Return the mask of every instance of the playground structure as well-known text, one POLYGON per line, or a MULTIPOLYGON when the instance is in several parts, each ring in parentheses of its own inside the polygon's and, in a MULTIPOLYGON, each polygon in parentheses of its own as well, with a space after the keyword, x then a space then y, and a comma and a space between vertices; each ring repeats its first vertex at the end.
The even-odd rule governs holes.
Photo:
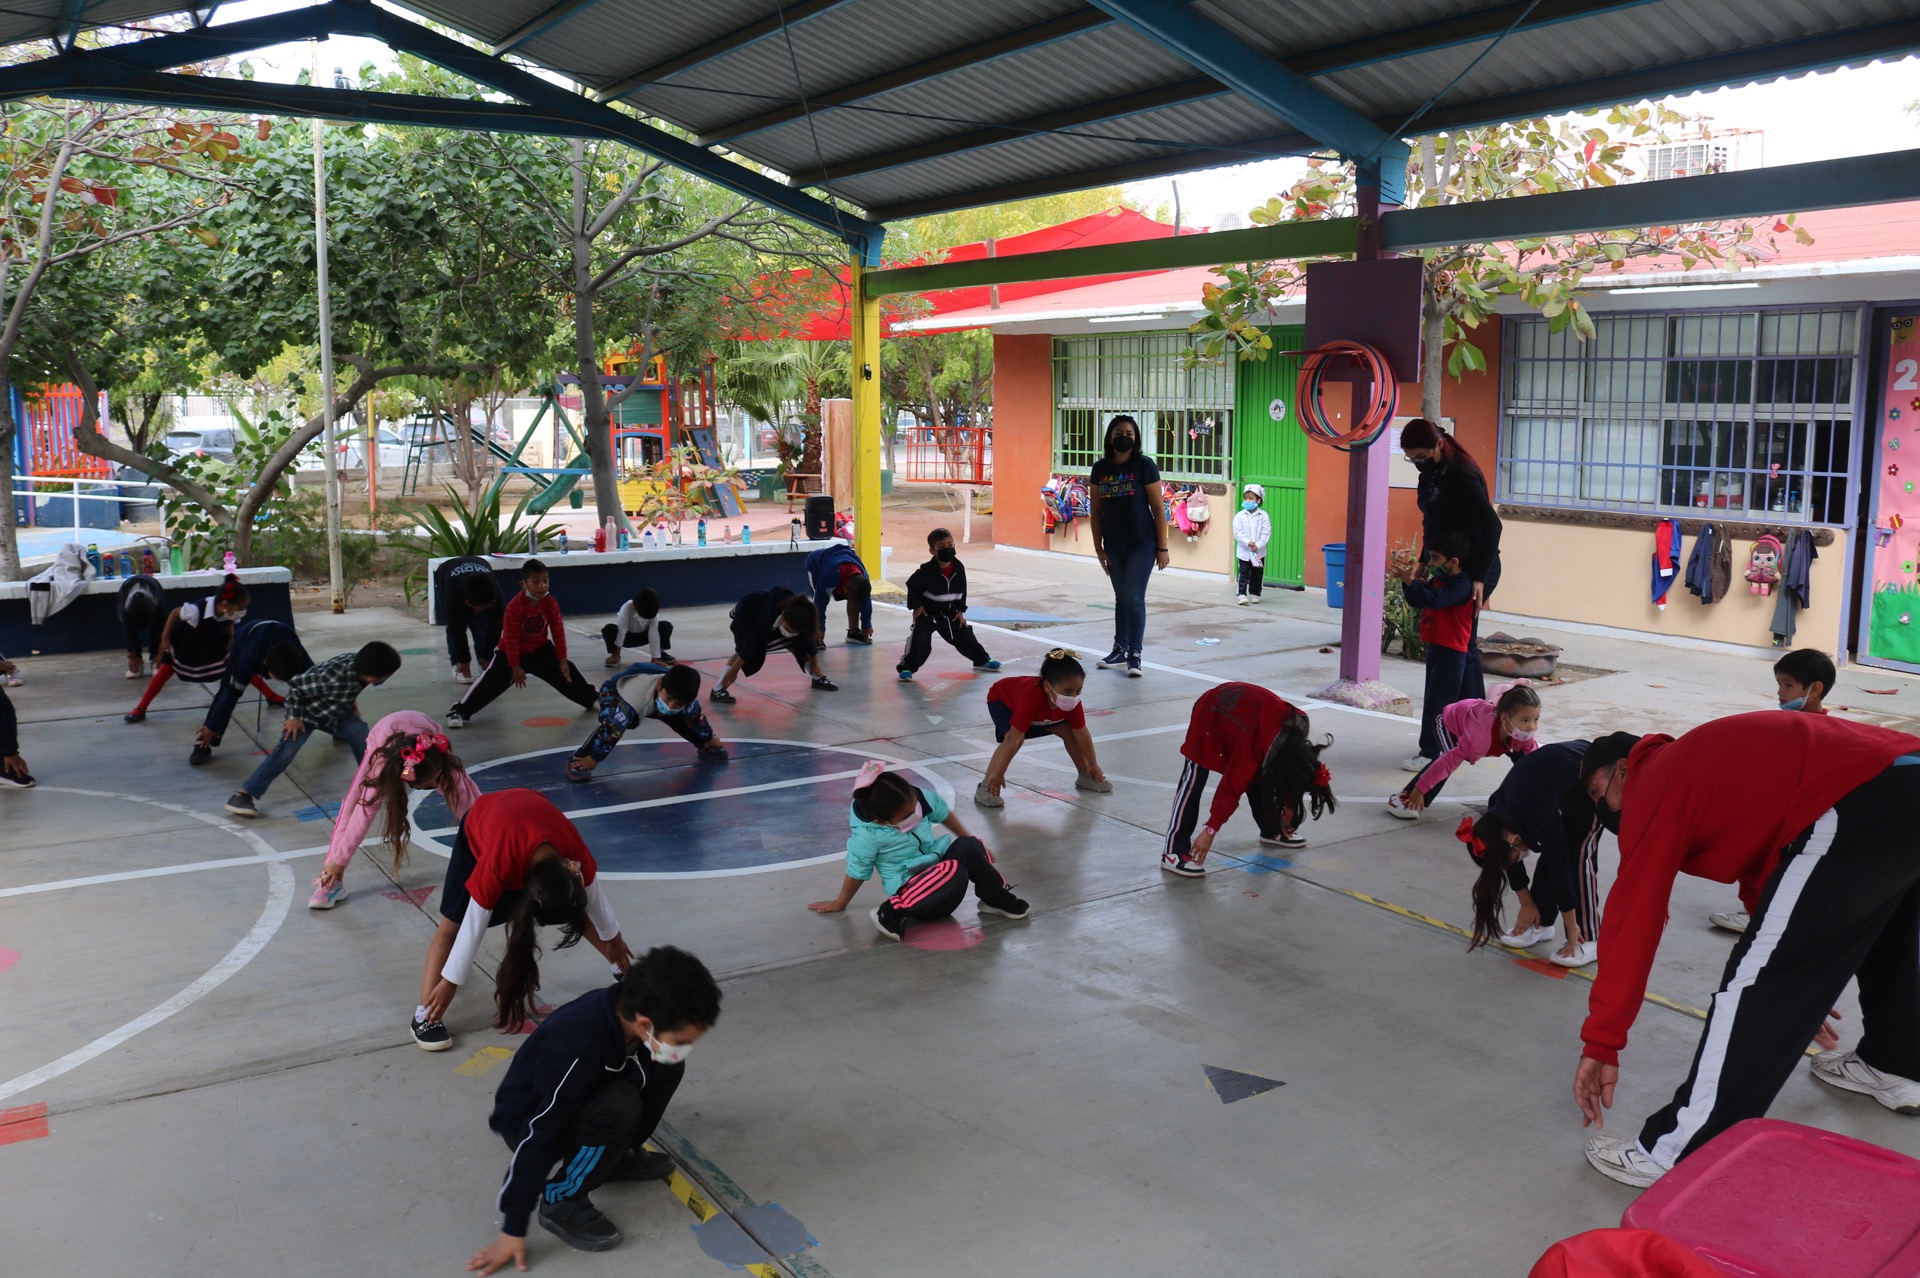
MULTIPOLYGON (((15 483, 11 494, 17 528, 66 526, 77 530, 84 528, 119 529, 121 494, 113 484, 111 463, 81 451, 73 435, 83 407, 83 393, 73 385, 57 385, 23 393, 18 387, 10 390, 12 412, 16 427, 12 446, 15 483)), ((103 420, 107 402, 103 394, 100 407, 103 420)))

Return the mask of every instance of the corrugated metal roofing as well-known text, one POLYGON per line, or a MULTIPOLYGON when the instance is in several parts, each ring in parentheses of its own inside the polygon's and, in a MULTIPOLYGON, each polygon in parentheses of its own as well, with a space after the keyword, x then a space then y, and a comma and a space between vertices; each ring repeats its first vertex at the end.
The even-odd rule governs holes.
MULTIPOLYGON (((886 217, 1297 152, 1316 143, 1266 107, 1211 82, 1205 73, 1133 28, 1075 0, 537 0, 407 0, 407 8, 493 46, 523 31, 511 55, 559 73, 688 133, 721 141, 736 154, 886 217)), ((1920 11, 1911 0, 1541 0, 1531 8, 1508 0, 1355 0, 1308 5, 1292 0, 1197 0, 1192 11, 1220 27, 1223 44, 1243 42, 1294 66, 1331 97, 1389 130, 1426 108, 1409 132, 1588 105, 1906 55, 1920 48, 1920 11)), ((63 0, 13 0, 0 13, 0 44, 52 36, 63 0)), ((85 24, 122 24, 183 10, 177 5, 100 0, 82 5, 85 24)))

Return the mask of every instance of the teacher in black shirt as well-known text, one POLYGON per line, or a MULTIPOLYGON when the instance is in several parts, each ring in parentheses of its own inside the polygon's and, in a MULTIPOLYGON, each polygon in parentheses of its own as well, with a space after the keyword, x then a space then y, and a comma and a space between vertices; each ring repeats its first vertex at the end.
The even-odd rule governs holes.
POLYGON ((1461 565, 1472 581, 1475 616, 1464 695, 1472 699, 1485 696, 1477 638, 1479 612, 1499 582, 1501 569, 1499 551, 1503 525, 1491 502, 1484 473, 1468 451, 1430 420, 1415 417, 1404 426, 1399 442, 1403 453, 1418 471, 1417 504, 1422 516, 1423 545, 1418 563, 1426 564, 1426 547, 1447 532, 1459 532, 1470 547, 1461 565))
POLYGON ((1146 588, 1152 569, 1168 567, 1167 524, 1160 474, 1154 461, 1142 453, 1140 427, 1130 415, 1112 417, 1106 429, 1104 456, 1092 466, 1089 480, 1091 532, 1095 554, 1112 582, 1115 600, 1115 634, 1113 650, 1099 663, 1102 668, 1125 666, 1129 677, 1140 677, 1146 610, 1146 588))

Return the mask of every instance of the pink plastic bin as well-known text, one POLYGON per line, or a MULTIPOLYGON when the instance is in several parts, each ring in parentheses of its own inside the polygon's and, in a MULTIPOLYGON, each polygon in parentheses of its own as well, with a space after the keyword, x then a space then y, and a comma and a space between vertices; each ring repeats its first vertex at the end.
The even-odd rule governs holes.
POLYGON ((1748 1278, 1912 1278, 1920 1273, 1920 1161, 1855 1139, 1787 1122, 1759 1118, 1742 1122, 1700 1148, 1642 1194, 1621 1218, 1623 1227, 1652 1230, 1685 1244, 1729 1274, 1748 1278))

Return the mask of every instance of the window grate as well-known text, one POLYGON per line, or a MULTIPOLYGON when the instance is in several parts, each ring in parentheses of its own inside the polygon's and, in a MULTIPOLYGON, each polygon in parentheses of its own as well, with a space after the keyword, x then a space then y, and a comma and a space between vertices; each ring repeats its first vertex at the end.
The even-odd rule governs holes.
POLYGON ((1140 424, 1143 446, 1166 478, 1190 481, 1224 481, 1230 477, 1234 371, 1231 365, 1186 366, 1193 339, 1184 332, 1055 338, 1053 349, 1055 385, 1054 469, 1063 473, 1085 473, 1102 455, 1106 423, 1113 415, 1127 413, 1140 424))
POLYGON ((1858 310, 1810 308, 1760 311, 1637 313, 1595 317, 1596 337, 1585 343, 1535 317, 1506 319, 1498 483, 1501 499, 1510 503, 1669 513, 1711 512, 1777 522, 1849 523, 1847 498, 1863 329, 1858 310))

